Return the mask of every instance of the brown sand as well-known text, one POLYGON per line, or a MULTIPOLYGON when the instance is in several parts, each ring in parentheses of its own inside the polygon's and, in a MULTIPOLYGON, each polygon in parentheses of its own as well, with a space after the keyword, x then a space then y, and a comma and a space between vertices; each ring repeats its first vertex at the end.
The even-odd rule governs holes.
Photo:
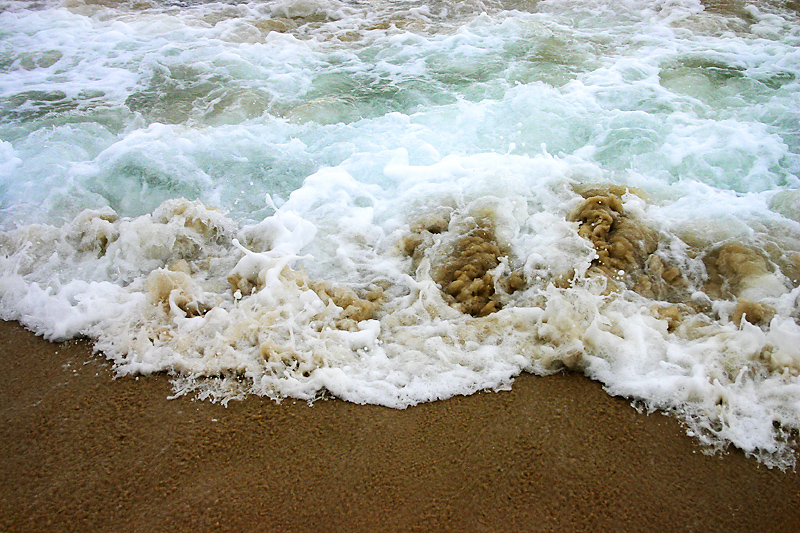
POLYGON ((598 384, 574 373, 542 378, 526 375, 517 380, 511 392, 485 393, 399 410, 334 401, 277 403, 256 397, 224 406, 185 398, 167 400, 171 386, 165 376, 113 379, 110 366, 83 342, 54 345, 37 338, 14 323, 0 322, 0 412, 2 416, 0 483, 0 530, 11 532, 62 531, 156 532, 163 531, 580 531, 800 531, 800 474, 768 469, 737 451, 721 456, 705 456, 672 417, 638 414, 626 400, 609 397, 598 384))

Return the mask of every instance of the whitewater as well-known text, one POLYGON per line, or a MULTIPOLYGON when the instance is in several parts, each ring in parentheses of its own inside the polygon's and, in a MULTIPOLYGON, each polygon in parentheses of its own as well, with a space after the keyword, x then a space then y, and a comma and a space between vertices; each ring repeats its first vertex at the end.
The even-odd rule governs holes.
POLYGON ((121 375, 169 373, 176 394, 224 402, 250 394, 312 401, 327 397, 399 408, 483 390, 508 390, 519 373, 581 372, 642 410, 676 415, 709 453, 735 446, 771 467, 794 468, 800 417, 800 16, 778 2, 601 0, 395 1, 282 0, 250 2, 69 1, 0 2, 0 319, 15 320, 52 342, 87 336, 121 375))

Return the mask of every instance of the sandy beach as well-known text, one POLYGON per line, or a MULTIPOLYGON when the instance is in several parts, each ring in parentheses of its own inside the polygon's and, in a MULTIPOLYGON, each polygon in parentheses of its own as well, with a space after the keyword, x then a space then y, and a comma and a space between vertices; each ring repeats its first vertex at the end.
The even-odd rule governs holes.
POLYGON ((312 405, 287 399, 280 404, 256 397, 221 405, 185 397, 170 400, 170 383, 165 376, 114 379, 110 365, 85 342, 50 344, 11 322, 0 323, 2 454, 0 493, 0 529, 9 532, 64 531, 525 531, 800 531, 800 474, 769 469, 735 450, 721 456, 706 456, 676 420, 661 414, 638 414, 625 399, 609 397, 599 384, 572 373, 548 377, 520 376, 510 392, 488 392, 398 410, 331 400, 312 405))
POLYGON ((631 405, 668 406, 695 415, 693 428, 748 449, 779 450, 771 464, 790 464, 786 440, 800 447, 800 0, 549 1, 358 1, 44 0, 0 3, 0 317, 21 321, 47 338, 92 337, 52 344, 12 320, 0 323, 0 533, 323 532, 800 532, 800 473, 770 468, 736 447, 711 455, 677 418, 631 405), (545 373, 563 367, 584 371, 626 397, 611 397, 601 384, 575 372, 517 376, 510 390, 488 391, 407 407, 418 402, 502 386, 525 368, 545 373), (174 393, 197 386, 207 396, 238 391, 237 379, 254 395, 223 404, 174 393), (326 395, 312 405, 289 397, 279 402, 256 394, 326 395), (197 376, 224 377, 216 390, 197 376))

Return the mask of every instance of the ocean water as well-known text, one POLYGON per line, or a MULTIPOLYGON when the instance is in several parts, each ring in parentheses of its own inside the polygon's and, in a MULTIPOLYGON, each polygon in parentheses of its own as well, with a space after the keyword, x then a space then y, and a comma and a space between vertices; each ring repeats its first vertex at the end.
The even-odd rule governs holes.
POLYGON ((641 410, 672 413, 711 452, 735 446, 770 466, 794 467, 800 418, 800 15, 780 2, 669 0, 374 0, 284 0, 259 2, 48 0, 40 2, 0 2, 0 314, 55 342, 86 335, 121 374, 170 373, 176 393, 223 401, 252 394, 312 401, 326 396, 399 408, 482 390, 507 390, 522 371, 545 375, 567 368, 584 373, 641 410))

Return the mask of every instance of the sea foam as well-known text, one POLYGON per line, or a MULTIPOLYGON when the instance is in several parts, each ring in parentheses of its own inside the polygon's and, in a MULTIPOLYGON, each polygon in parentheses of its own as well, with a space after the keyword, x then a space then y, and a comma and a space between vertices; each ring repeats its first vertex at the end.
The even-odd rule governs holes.
POLYGON ((86 335, 121 374, 170 373, 176 392, 225 402, 250 394, 312 401, 326 396, 399 408, 487 389, 507 389, 522 371, 545 375, 566 369, 582 372, 646 411, 661 410, 677 415, 710 451, 733 444, 771 466, 792 467, 800 415, 800 226, 796 205, 800 168, 797 17, 767 4, 713 11, 696 2, 438 2, 425 6, 303 0, 230 5, 215 3, 99 6, 76 1, 49 6, 12 5, 0 14, 0 313, 55 342, 86 335))

